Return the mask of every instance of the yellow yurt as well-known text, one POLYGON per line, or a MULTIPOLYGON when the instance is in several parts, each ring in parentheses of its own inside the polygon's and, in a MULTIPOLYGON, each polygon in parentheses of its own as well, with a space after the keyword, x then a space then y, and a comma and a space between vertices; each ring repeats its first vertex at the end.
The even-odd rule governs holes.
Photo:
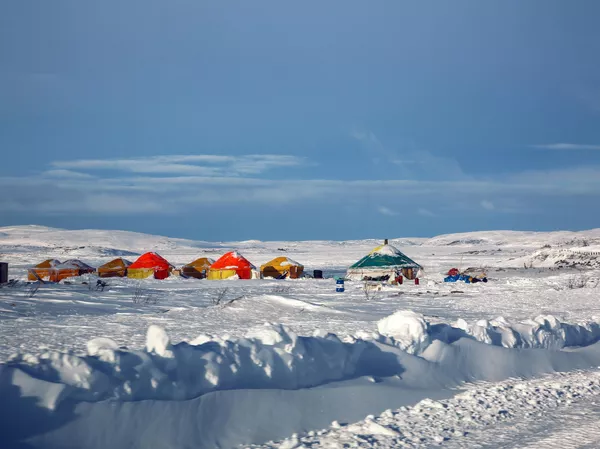
POLYGON ((49 280, 52 274, 56 271, 55 267, 61 263, 60 261, 53 259, 49 259, 37 264, 34 268, 29 269, 28 276, 28 280, 33 281, 37 280, 36 274, 40 278, 44 280, 49 280))
POLYGON ((278 257, 260 266, 260 269, 262 277, 269 277, 276 278, 287 277, 295 279, 301 277, 304 267, 299 263, 287 257, 278 257))
POLYGON ((123 277, 127 276, 127 270, 131 263, 131 262, 125 259, 121 258, 117 258, 97 268, 97 272, 99 277, 123 277))
POLYGON ((185 277, 192 277, 200 279, 206 278, 210 267, 214 262, 214 260, 205 257, 201 257, 186 265, 182 266, 182 275, 185 277))

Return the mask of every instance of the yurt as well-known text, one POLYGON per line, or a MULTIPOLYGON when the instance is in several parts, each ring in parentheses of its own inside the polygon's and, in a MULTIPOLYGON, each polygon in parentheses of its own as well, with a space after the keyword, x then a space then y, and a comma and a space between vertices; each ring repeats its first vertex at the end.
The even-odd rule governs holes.
POLYGON ((121 258, 117 258, 113 260, 102 265, 97 268, 97 272, 99 277, 123 277, 127 276, 127 272, 128 268, 131 264, 131 262, 125 259, 121 258))
POLYGON ((54 267, 60 264, 61 262, 55 259, 49 259, 37 264, 34 268, 29 269, 28 276, 28 280, 33 281, 37 280, 36 274, 43 280, 49 280, 52 272, 54 271, 54 267))
POLYGON ((250 279, 258 277, 258 272, 256 271, 256 267, 240 254, 236 250, 225 254, 212 264, 209 269, 207 278, 211 280, 226 279, 236 276, 240 279, 250 279))
POLYGON ((268 277, 277 278, 288 277, 293 279, 301 277, 304 267, 299 263, 287 257, 278 257, 260 266, 260 270, 262 277, 268 277))
POLYGON ((346 278, 353 280, 379 280, 393 279, 401 273, 408 279, 414 279, 419 271, 422 267, 400 251, 386 242, 384 245, 377 247, 364 257, 351 266, 347 271, 346 278))
POLYGON ((186 265, 182 266, 182 275, 185 277, 191 277, 195 278, 202 279, 206 278, 210 267, 215 261, 212 259, 204 257, 201 257, 186 265))
POLYGON ((95 268, 94 268, 79 260, 75 259, 71 259, 57 265, 53 269, 50 275, 50 281, 58 282, 64 279, 71 277, 75 277, 95 272, 95 268))
POLYGON ((156 279, 164 279, 168 277, 172 268, 171 264, 165 259, 159 255, 153 252, 149 252, 142 255, 127 268, 127 278, 143 279, 152 276, 156 279))

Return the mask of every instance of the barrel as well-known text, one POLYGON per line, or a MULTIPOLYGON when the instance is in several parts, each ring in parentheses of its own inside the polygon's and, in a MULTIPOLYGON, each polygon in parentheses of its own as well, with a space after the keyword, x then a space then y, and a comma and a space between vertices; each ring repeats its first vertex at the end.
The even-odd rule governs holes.
POLYGON ((314 270, 313 273, 313 277, 316 279, 321 279, 323 278, 323 274, 322 270, 314 270))
POLYGON ((8 283, 8 263, 2 262, 0 262, 0 284, 7 283, 8 283))
POLYGON ((336 292, 344 292, 344 279, 336 279, 336 292))

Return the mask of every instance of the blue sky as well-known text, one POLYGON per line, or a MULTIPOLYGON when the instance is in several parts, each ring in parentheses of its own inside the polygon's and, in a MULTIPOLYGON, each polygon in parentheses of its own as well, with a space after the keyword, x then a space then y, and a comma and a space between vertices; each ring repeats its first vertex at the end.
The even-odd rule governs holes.
POLYGON ((0 226, 33 223, 59 227, 123 229, 210 240, 265 239, 341 239, 430 235, 483 229, 574 230, 600 226, 600 57, 600 4, 596 1, 461 1, 445 2, 365 1, 297 2, 265 1, 67 1, 39 2, 10 0, 0 3, 0 216, 0 226))

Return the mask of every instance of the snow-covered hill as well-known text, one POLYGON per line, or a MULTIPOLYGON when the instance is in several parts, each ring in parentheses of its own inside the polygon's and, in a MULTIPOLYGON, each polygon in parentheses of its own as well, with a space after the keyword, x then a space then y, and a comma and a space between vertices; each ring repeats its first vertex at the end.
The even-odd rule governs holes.
MULTIPOLYGON (((259 265, 279 255, 286 255, 296 258, 310 268, 345 268, 382 243, 382 239, 369 239, 349 241, 264 241, 254 240, 235 242, 213 242, 165 237, 126 231, 90 230, 67 230, 35 226, 14 226, 0 228, 0 256, 9 262, 33 264, 47 258, 81 258, 93 264, 101 263, 118 256, 134 257, 146 251, 158 252, 176 264, 184 264, 202 255, 214 258, 233 249, 241 251, 255 264, 259 265)), ((390 238, 390 242, 415 260, 424 261, 427 268, 437 271, 461 264, 465 267, 473 265, 472 261, 476 260, 492 267, 522 267, 524 263, 539 267, 556 266, 549 261, 560 258, 557 251, 550 251, 557 257, 544 256, 543 246, 561 250, 563 255, 572 250, 587 254, 582 259, 591 260, 590 252, 596 245, 600 245, 600 228, 588 231, 574 232, 563 231, 554 232, 486 231, 443 235, 431 238, 390 238)), ((592 262, 586 266, 592 267, 597 266, 592 262)))

